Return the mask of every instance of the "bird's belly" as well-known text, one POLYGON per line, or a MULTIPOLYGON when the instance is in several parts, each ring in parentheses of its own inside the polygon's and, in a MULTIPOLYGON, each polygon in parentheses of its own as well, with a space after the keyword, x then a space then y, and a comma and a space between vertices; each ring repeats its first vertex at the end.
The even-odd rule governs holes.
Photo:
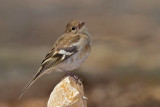
POLYGON ((75 54, 69 58, 65 61, 60 64, 59 67, 60 68, 64 69, 68 71, 71 71, 79 67, 87 58, 90 52, 87 52, 83 54, 83 52, 79 52, 75 54))

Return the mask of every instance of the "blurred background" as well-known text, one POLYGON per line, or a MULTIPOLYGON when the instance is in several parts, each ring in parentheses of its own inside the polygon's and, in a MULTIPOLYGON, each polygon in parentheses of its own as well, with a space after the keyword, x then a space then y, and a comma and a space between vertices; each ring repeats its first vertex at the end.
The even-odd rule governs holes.
POLYGON ((44 76, 39 79, 33 84, 20 101, 17 100, 20 92, 38 69, 41 62, 50 48, 59 36, 64 33, 65 26, 69 20, 78 19, 85 21, 90 33, 93 37, 93 46, 91 54, 87 60, 79 69, 75 70, 75 74, 79 75, 83 80, 84 87, 86 96, 88 97, 88 107, 160 107, 160 38, 160 0, 78 0, 80 1, 70 0, 65 1, 63 0, 0 0, 0 107, 46 107, 49 96, 55 85, 63 78, 64 74, 63 72, 59 73, 53 72, 49 75, 44 76))

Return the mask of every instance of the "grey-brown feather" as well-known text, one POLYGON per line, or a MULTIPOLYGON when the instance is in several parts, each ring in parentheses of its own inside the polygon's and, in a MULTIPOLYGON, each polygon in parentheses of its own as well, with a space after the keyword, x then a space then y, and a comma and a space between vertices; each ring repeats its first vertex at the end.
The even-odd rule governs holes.
POLYGON ((69 55, 65 55, 65 58, 62 60, 61 60, 63 56, 63 54, 58 54, 60 53, 55 54, 54 53, 54 49, 53 49, 48 53, 43 61, 42 60, 41 66, 39 70, 34 76, 31 81, 27 84, 25 88, 23 89, 19 98, 20 99, 26 90, 33 84, 35 80, 41 76, 45 71, 58 64, 66 60, 70 57, 77 52, 77 47, 75 46, 67 48, 65 48, 61 49, 66 51, 69 52, 73 53, 69 55), (54 54, 54 56, 52 55, 54 54))
POLYGON ((65 34, 64 34, 57 40, 53 46, 53 47, 48 53, 45 57, 41 64, 41 66, 37 73, 35 74, 33 78, 23 90, 19 98, 21 98, 21 97, 28 88, 34 83, 36 79, 40 77, 44 74, 48 72, 48 70, 49 70, 54 67, 60 68, 62 67, 69 70, 72 70, 78 67, 88 56, 90 52, 90 49, 83 47, 85 47, 87 42, 89 42, 89 48, 90 48, 91 44, 91 40, 90 35, 87 30, 85 26, 78 30, 80 31, 72 32, 71 29, 73 26, 77 26, 78 27, 81 22, 79 20, 75 20, 68 23, 66 29, 65 34), (82 53, 86 52, 85 53, 85 54, 82 53))

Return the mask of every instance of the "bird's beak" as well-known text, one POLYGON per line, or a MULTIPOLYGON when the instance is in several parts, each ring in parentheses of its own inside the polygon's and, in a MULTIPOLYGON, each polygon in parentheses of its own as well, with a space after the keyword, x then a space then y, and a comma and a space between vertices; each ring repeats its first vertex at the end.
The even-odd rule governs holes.
POLYGON ((84 26, 85 22, 80 22, 78 25, 79 29, 80 29, 84 26))

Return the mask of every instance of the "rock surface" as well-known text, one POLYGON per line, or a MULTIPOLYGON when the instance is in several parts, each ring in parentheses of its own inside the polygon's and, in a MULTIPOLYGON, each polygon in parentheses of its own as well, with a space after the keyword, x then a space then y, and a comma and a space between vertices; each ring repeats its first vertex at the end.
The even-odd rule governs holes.
POLYGON ((69 76, 68 76, 64 78, 61 82, 56 85, 56 87, 55 87, 50 95, 50 98, 49 98, 47 107, 87 107, 86 99, 87 99, 84 95, 83 87, 82 82, 78 81, 80 82, 76 83, 75 79, 69 76))

